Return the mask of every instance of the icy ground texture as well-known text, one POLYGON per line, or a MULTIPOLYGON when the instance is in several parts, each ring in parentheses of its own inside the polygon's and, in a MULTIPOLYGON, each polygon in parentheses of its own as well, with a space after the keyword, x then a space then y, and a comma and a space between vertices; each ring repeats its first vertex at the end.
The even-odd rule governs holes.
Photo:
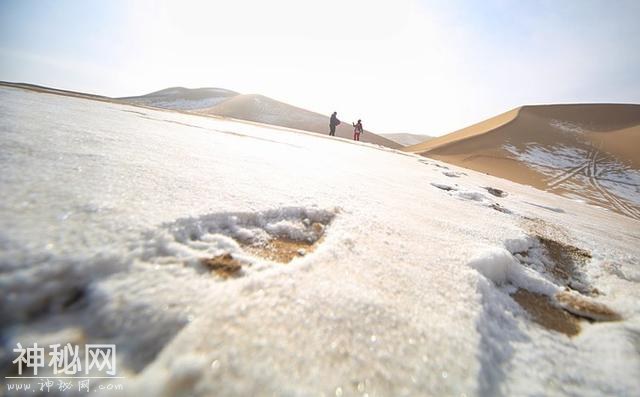
POLYGON ((525 164, 548 177, 546 182, 552 191, 560 191, 567 196, 585 197, 592 203, 614 207, 624 214, 640 220, 640 172, 618 161, 611 155, 594 147, 587 150, 562 145, 546 147, 530 142, 523 150, 511 145, 505 145, 504 148, 525 164))
POLYGON ((4 88, 0 95, 0 279, 2 342, 0 366, 4 372, 16 343, 117 343, 118 375, 126 377, 124 395, 323 395, 327 396, 512 395, 640 395, 640 369, 640 223, 629 218, 517 184, 372 145, 209 118, 4 88), (515 286, 550 295, 563 286, 513 259, 516 252, 534 252, 534 240, 521 223, 525 216, 565 230, 572 243, 593 255, 582 271, 589 284, 602 292, 596 299, 622 314, 624 322, 582 323, 582 332, 573 339, 535 324, 509 295, 515 286), (325 225, 315 250, 283 266, 243 252, 241 241, 279 236, 315 240, 314 221, 325 225), (224 279, 205 271, 197 259, 227 251, 238 254, 247 267, 243 277, 224 279), (505 195, 490 193, 486 187, 500 189, 505 195))

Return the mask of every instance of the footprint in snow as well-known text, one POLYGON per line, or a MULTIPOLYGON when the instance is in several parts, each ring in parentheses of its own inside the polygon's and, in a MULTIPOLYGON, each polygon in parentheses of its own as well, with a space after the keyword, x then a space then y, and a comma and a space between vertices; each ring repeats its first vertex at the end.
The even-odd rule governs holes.
POLYGON ((466 176, 466 174, 462 172, 448 171, 443 171, 443 175, 447 176, 448 177, 455 177, 466 176))
POLYGON ((484 189, 494 196, 502 198, 507 196, 508 194, 504 191, 503 190, 491 187, 484 187, 484 189))
POLYGON ((453 195, 459 199, 469 201, 473 201, 481 203, 487 207, 505 214, 512 214, 513 212, 497 203, 495 203, 490 200, 483 194, 479 192, 467 191, 459 191, 458 187, 445 184, 432 182, 431 185, 439 189, 451 192, 455 192, 453 195))
POLYGON ((274 210, 254 213, 216 213, 193 218, 183 218, 172 223, 163 225, 160 232, 150 236, 145 257, 146 261, 157 264, 166 263, 180 263, 194 267, 200 272, 210 273, 224 279, 235 278, 272 266, 261 262, 258 258, 266 259, 272 263, 287 263, 298 257, 302 257, 313 251, 322 240, 327 227, 336 215, 337 210, 324 210, 312 208, 283 208, 274 210))
POLYGON ((477 192, 463 191, 462 191, 457 193, 457 197, 461 199, 481 202, 485 200, 487 198, 481 193, 477 192))
POLYGON ((458 189, 456 187, 445 184, 438 183, 432 182, 431 185, 439 189, 441 189, 447 191, 457 191, 458 189))
POLYGON ((507 214, 512 214, 513 212, 497 203, 493 203, 489 205, 488 206, 488 207, 500 212, 507 214))

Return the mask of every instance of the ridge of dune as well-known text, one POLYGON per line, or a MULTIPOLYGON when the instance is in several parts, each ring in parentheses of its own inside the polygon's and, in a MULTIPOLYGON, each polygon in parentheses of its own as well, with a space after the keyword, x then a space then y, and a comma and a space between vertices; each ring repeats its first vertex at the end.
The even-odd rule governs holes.
POLYGON ((618 212, 636 219, 640 219, 640 153, 637 149, 640 145, 640 105, 628 104, 564 104, 523 106, 439 138, 402 149, 407 151, 515 181, 618 212))
MULTIPOLYGON (((242 94, 233 97, 210 108, 196 110, 197 113, 227 117, 302 130, 328 135, 329 117, 258 94, 242 94)), ((361 141, 377 144, 396 149, 402 148, 401 144, 366 130, 361 137, 361 141)), ((344 120, 336 129, 336 136, 348 139, 353 139, 353 127, 349 121, 344 120)))
POLYGON ((415 153, 421 153, 443 146, 447 145, 482 134, 486 133, 504 125, 514 120, 517 116, 521 108, 519 107, 514 109, 454 132, 428 140, 424 142, 403 148, 404 151, 415 153))

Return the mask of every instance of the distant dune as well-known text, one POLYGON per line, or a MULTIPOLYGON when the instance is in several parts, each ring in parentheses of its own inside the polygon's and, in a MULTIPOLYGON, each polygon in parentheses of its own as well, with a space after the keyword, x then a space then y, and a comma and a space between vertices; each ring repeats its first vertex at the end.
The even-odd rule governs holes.
POLYGON ((548 105, 520 107, 453 133, 405 148, 404 150, 533 186, 610 209, 640 220, 640 105, 614 104, 578 104, 574 105, 548 105))
POLYGON ((182 87, 173 87, 140 96, 117 98, 122 101, 147 106, 176 110, 195 110, 214 106, 232 97, 239 95, 237 92, 219 88, 204 88, 190 89, 182 87))
POLYGON ((390 133, 388 134, 379 134, 384 137, 400 144, 404 146, 409 146, 414 145, 425 142, 434 138, 429 136, 424 135, 405 133, 390 133))
MULTIPOLYGON (((309 131, 327 135, 329 131, 329 117, 284 103, 261 95, 250 94, 252 95, 238 95, 207 109, 198 109, 198 113, 208 114, 258 122, 268 124, 309 131)), ((393 148, 399 148, 403 146, 382 136, 371 133, 365 129, 361 137, 361 141, 373 143, 393 148)), ((336 136, 349 139, 353 138, 353 128, 350 120, 343 120, 336 130, 336 136)))

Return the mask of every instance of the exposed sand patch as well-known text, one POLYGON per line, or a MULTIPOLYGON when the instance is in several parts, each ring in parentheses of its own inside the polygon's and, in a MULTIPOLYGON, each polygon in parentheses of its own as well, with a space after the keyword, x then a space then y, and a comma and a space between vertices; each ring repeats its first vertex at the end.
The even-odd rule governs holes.
MULTIPOLYGON (((525 230, 538 240, 539 246, 531 248, 534 249, 542 249, 545 257, 543 261, 545 271, 553 278, 556 283, 580 292, 587 295, 595 295, 599 292, 587 284, 583 269, 588 262, 592 257, 589 251, 576 247, 568 242, 569 239, 566 231, 554 225, 549 224, 539 219, 535 219, 525 218, 522 224, 525 230)), ((529 252, 518 252, 517 254, 524 258, 523 264, 529 267, 529 262, 525 259, 529 256, 529 252)))
POLYGON ((545 248, 550 258, 555 265, 549 269, 556 278, 562 281, 567 285, 570 286, 572 280, 578 278, 580 272, 580 267, 586 264, 591 257, 589 252, 571 245, 561 243, 541 236, 536 237, 545 248))
POLYGON ((521 227, 531 235, 538 236, 562 242, 563 243, 568 243, 569 239, 568 233, 565 229, 553 224, 548 223, 541 219, 524 217, 520 223, 521 227))
POLYGON ((545 295, 532 292, 525 289, 519 289, 510 296, 531 316, 532 320, 547 329, 562 333, 571 336, 576 336, 580 331, 580 321, 578 317, 554 305, 549 297, 545 295))
POLYGON ((596 321, 618 321, 622 319, 620 315, 602 303, 596 302, 581 295, 570 291, 563 291, 556 294, 554 298, 561 307, 567 311, 577 316, 584 317, 596 321))
POLYGON ((317 245, 321 242, 326 228, 325 224, 318 222, 307 223, 307 229, 311 232, 311 236, 305 239, 295 239, 285 235, 272 235, 267 241, 240 241, 240 243, 246 251, 254 255, 273 261, 281 263, 288 263, 297 257, 301 257, 313 251, 317 245))
POLYGON ((559 292, 552 298, 546 295, 536 293, 523 289, 519 289, 510 296, 530 315, 532 320, 547 329, 571 336, 577 335, 581 331, 580 322, 582 318, 591 321, 619 321, 623 318, 617 313, 602 303, 596 302, 577 293, 568 291, 559 292))
POLYGON ((553 279, 554 283, 565 286, 566 290, 558 293, 552 297, 522 289, 518 289, 512 296, 531 316, 534 321, 548 329, 563 333, 570 336, 580 333, 580 318, 592 321, 616 321, 621 320, 621 316, 603 304, 594 301, 583 295, 598 295, 599 291, 589 285, 583 272, 584 267, 592 257, 589 251, 574 246, 569 243, 568 233, 563 229, 539 219, 525 218, 522 223, 527 232, 537 239, 538 244, 535 244, 526 251, 514 253, 515 257, 524 265, 546 273, 553 279), (535 257, 541 259, 536 261, 535 257))
POLYGON ((242 269, 242 264, 229 253, 225 253, 211 258, 205 258, 201 259, 201 263, 207 268, 211 269, 211 271, 224 278, 237 277, 240 273, 242 269))
POLYGON ((298 241, 287 239, 275 238, 263 244, 245 246, 245 249, 252 254, 273 261, 283 263, 287 263, 294 259, 294 258, 303 256, 313 251, 316 245, 317 241, 313 243, 306 241, 298 241))

